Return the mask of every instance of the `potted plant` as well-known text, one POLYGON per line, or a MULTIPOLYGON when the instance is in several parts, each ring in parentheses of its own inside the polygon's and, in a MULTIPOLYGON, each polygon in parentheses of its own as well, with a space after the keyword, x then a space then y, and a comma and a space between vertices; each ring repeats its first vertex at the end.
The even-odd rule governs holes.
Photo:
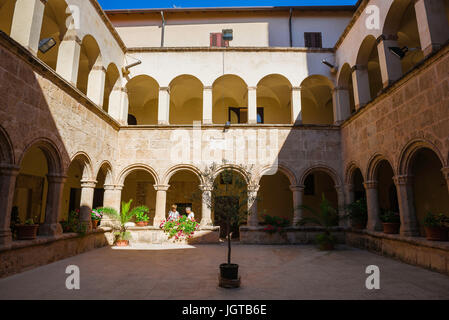
POLYGON ((320 204, 320 210, 318 211, 310 207, 305 205, 301 205, 300 208, 307 210, 311 215, 303 218, 297 223, 302 226, 308 223, 320 226, 324 228, 324 233, 317 235, 316 240, 320 250, 327 251, 333 250, 337 241, 335 237, 331 233, 331 227, 335 226, 338 222, 338 215, 337 210, 333 208, 329 202, 322 194, 322 200, 320 204))
POLYGON ((100 210, 95 209, 94 211, 93 209, 91 213, 92 229, 97 229, 97 227, 103 216, 102 212, 100 210))
MULTIPOLYGON (((136 225, 140 227, 143 227, 148 226, 149 222, 149 216, 147 215, 147 211, 143 210, 137 210, 135 216, 136 225)), ((145 207, 146 208, 141 208, 143 209, 147 208, 145 207)))
POLYGON ((264 219, 262 224, 265 226, 263 230, 269 234, 273 234, 277 233, 284 234, 285 232, 285 228, 289 227, 291 222, 287 219, 280 217, 275 216, 271 216, 267 214, 266 213, 263 217, 263 219, 264 219))
POLYGON ((380 217, 383 227, 383 232, 386 234, 398 234, 400 229, 400 214, 389 210, 386 210, 380 217))
POLYGON ((364 230, 366 227, 368 217, 367 212, 367 203, 365 198, 362 198, 357 200, 350 204, 346 207, 348 213, 345 217, 349 218, 351 222, 351 226, 355 229, 364 230))
POLYGON ((36 239, 39 226, 39 225, 35 223, 33 219, 27 219, 24 224, 17 225, 15 226, 17 231, 17 239, 20 240, 31 240, 36 239))
MULTIPOLYGON (((247 184, 244 178, 233 168, 226 168, 220 172, 220 176, 216 179, 217 165, 214 163, 202 173, 204 180, 208 186, 212 186, 210 195, 203 197, 209 208, 214 209, 215 218, 225 222, 227 245, 227 262, 220 265, 219 286, 225 288, 236 288, 240 286, 239 268, 238 264, 232 263, 231 256, 232 249, 231 244, 231 236, 232 238, 231 226, 239 224, 244 221, 248 213, 247 208, 248 202, 254 202, 257 198, 250 198, 247 189, 247 184)), ((249 168, 246 172, 252 172, 249 168)), ((248 181, 252 181, 250 176, 248 181)))
POLYGON ((448 233, 449 217, 448 217, 441 213, 439 214, 434 214, 429 211, 424 219, 424 226, 427 240, 436 241, 448 241, 448 233))
POLYGON ((183 215, 177 220, 167 220, 162 222, 160 226, 161 229, 168 234, 168 238, 177 241, 182 241, 191 239, 196 231, 199 230, 199 223, 194 220, 188 219, 188 217, 183 215))

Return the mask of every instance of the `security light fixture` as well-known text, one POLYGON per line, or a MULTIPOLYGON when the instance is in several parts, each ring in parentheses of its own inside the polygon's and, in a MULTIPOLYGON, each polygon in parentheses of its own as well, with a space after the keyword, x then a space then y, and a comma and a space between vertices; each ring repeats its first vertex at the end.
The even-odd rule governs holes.
POLYGON ((337 68, 332 64, 325 59, 324 60, 323 58, 322 63, 330 68, 332 73, 335 73, 337 70, 337 68))
POLYGON ((228 120, 225 124, 225 126, 223 132, 227 132, 229 129, 231 125, 231 122, 229 121, 228 120))
POLYGON ((388 48, 390 52, 398 58, 402 60, 406 55, 409 52, 418 50, 421 48, 409 48, 406 46, 405 46, 401 48, 399 47, 390 47, 388 48))
POLYGON ((225 41, 232 41, 233 39, 233 30, 231 29, 226 29, 222 30, 222 39, 225 41))
POLYGON ((44 54, 47 52, 56 45, 56 42, 54 38, 45 38, 41 40, 40 41, 38 47, 39 51, 40 51, 44 54))
POLYGON ((130 73, 129 69, 136 66, 141 64, 142 62, 143 61, 139 60, 135 62, 126 66, 123 69, 122 67, 122 72, 125 77, 129 75, 130 73))

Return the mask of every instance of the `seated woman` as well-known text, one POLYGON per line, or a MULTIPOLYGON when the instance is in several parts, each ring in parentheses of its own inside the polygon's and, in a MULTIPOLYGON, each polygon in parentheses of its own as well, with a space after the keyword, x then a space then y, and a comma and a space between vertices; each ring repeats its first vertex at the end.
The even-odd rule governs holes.
POLYGON ((177 210, 177 205, 173 204, 171 207, 171 209, 168 214, 168 220, 178 220, 180 216, 178 211, 177 210))
POLYGON ((190 220, 194 220, 195 216, 193 211, 192 211, 190 207, 187 207, 186 210, 187 218, 190 220))

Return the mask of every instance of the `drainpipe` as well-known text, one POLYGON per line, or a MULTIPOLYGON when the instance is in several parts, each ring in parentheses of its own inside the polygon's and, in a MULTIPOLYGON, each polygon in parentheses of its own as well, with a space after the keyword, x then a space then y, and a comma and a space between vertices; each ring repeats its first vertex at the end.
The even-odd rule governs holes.
POLYGON ((292 34, 292 16, 293 8, 290 8, 289 23, 289 35, 290 47, 294 46, 291 44, 293 44, 292 41, 293 43, 292 34))
POLYGON ((165 29, 165 24, 166 24, 164 16, 164 12, 162 10, 161 12, 162 23, 161 38, 161 47, 164 47, 164 43, 165 29))

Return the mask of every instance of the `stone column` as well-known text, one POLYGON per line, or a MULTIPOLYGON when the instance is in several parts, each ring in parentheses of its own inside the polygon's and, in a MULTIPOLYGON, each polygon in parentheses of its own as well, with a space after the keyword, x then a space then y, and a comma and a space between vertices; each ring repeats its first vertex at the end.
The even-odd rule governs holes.
POLYGON ((158 124, 163 125, 168 125, 169 123, 169 118, 170 98, 169 87, 160 87, 159 90, 158 112, 158 124))
POLYGON ((211 203, 212 193, 213 187, 209 186, 205 186, 203 185, 199 187, 202 192, 202 214, 201 227, 212 226, 213 224, 211 216, 211 207, 212 201, 211 203))
POLYGON ((356 111, 357 110, 365 105, 371 100, 370 88, 369 83, 368 71, 366 67, 361 65, 356 65, 352 67, 352 75, 354 94, 354 99, 356 111))
POLYGON ((86 232, 92 230, 91 215, 92 210, 95 187, 97 181, 83 180, 81 183, 81 188, 80 211, 80 224, 86 226, 86 232))
POLYGON ((10 34, 12 38, 36 55, 38 50, 45 6, 47 0, 16 0, 10 34))
POLYGON ((335 185, 336 193, 337 191, 338 208, 339 222, 339 226, 347 226, 346 220, 344 217, 346 213, 345 208, 345 197, 343 189, 343 187, 339 185, 335 185))
POLYGON ((253 227, 257 227, 259 223, 258 217, 257 202, 257 197, 258 191, 260 187, 259 185, 250 185, 252 186, 248 186, 248 218, 247 222, 248 226, 253 227))
POLYGON ((106 69, 102 66, 96 63, 93 67, 89 74, 88 78, 87 91, 87 97, 91 100, 101 108, 103 104, 104 98, 104 94, 106 75, 106 69))
POLYGON ((298 224, 298 223, 302 218, 302 213, 303 211, 301 207, 299 207, 303 205, 304 189, 305 187, 302 185, 293 185, 289 187, 293 194, 293 204, 294 214, 292 224, 295 228, 298 224))
POLYGON ((168 190, 170 186, 168 185, 154 185, 154 187, 157 193, 156 194, 156 203, 155 216, 153 225, 156 227, 159 227, 162 221, 166 219, 166 200, 167 190, 168 190))
POLYGON ((59 223, 59 215, 62 198, 64 184, 66 180, 66 176, 53 174, 49 174, 47 177, 48 184, 47 199, 45 214, 45 222, 40 226, 39 231, 39 235, 54 236, 62 234, 62 227, 59 223))
POLYGON ((301 87, 293 87, 292 90, 292 123, 295 124, 302 124, 302 102, 301 87))
POLYGON ((110 94, 109 99, 108 114, 116 120, 123 124, 127 124, 128 104, 126 100, 126 114, 123 107, 124 99, 124 95, 128 96, 127 95, 126 89, 121 87, 120 84, 116 84, 113 88, 110 94))
POLYGON ((349 118, 350 114, 349 89, 342 87, 336 87, 332 90, 333 100, 334 122, 337 126, 342 123, 349 118))
POLYGON ((78 78, 79 65, 81 49, 81 40, 74 33, 69 31, 66 35, 64 39, 60 44, 58 52, 56 71, 58 74, 73 85, 76 86, 78 78))
POLYGON ((248 124, 257 124, 257 87, 248 87, 248 124))
POLYGON ((449 167, 444 167, 446 168, 442 168, 442 170, 441 170, 445 180, 446 180, 446 182, 448 189, 448 194, 449 192, 449 167))
POLYGON ((398 37, 395 35, 382 35, 377 38, 377 46, 378 54, 383 86, 385 88, 397 80, 402 77, 402 67, 401 60, 390 52, 389 47, 400 47, 397 41, 398 37))
POLYGON ((393 178, 397 189, 397 191, 401 222, 400 234, 404 236, 419 236, 419 230, 415 211, 413 189, 413 177, 406 175, 400 175, 393 178))
POLYGON ((448 29, 449 27, 445 8, 444 1, 440 0, 415 0, 415 11, 421 46, 424 55, 426 56, 441 48, 444 43, 449 39, 449 34, 448 29))
MULTIPOLYGON (((123 185, 104 185, 104 190, 103 207, 115 209, 119 214, 121 210, 121 196, 123 185)), ((113 217, 108 216, 104 215, 102 219, 101 224, 102 227, 113 227, 118 225, 118 220, 113 217)))
POLYGON ((380 218, 380 214, 378 194, 378 181, 366 181, 364 184, 366 192, 367 203, 368 215, 367 230, 374 231, 382 231, 382 224, 380 218))
POLYGON ((12 239, 12 235, 10 227, 12 206, 14 198, 15 184, 17 176, 19 172, 19 167, 11 165, 1 165, 0 168, 0 247, 6 246, 7 247, 11 245, 12 239))
POLYGON ((203 91, 203 115, 202 113, 203 124, 211 124, 214 122, 212 121, 213 115, 213 97, 212 93, 213 91, 212 86, 204 86, 203 91))

